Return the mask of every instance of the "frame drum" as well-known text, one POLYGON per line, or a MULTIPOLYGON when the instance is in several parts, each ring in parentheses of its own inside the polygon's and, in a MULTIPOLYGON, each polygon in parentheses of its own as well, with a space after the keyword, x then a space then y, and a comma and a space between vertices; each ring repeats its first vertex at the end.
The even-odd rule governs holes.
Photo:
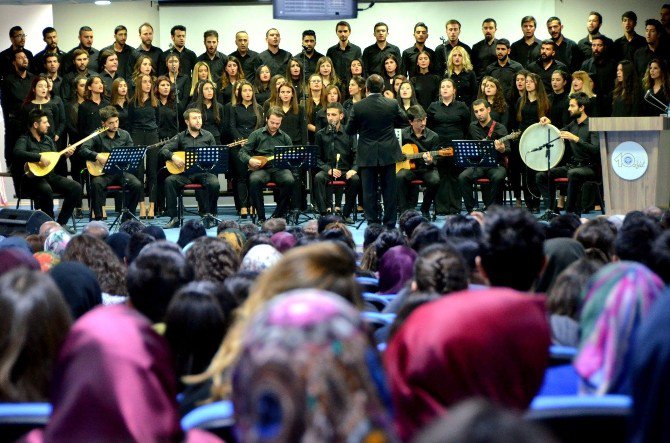
POLYGON ((550 168, 557 166, 563 157, 565 149, 564 140, 559 137, 560 131, 554 126, 550 124, 544 125, 536 123, 527 128, 522 135, 519 144, 519 150, 521 158, 528 167, 536 171, 547 171, 547 160, 545 148, 532 152, 552 139, 550 151, 550 168))

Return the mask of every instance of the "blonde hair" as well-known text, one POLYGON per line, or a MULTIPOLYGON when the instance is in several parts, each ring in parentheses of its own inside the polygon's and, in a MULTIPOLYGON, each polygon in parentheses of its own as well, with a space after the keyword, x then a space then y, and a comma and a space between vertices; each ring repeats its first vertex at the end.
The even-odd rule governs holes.
MULTIPOLYGON (((572 75, 573 80, 576 78, 582 81, 583 85, 581 91, 584 92, 590 99, 596 95, 593 91, 593 81, 590 77, 588 73, 580 70, 581 71, 575 71, 572 75)), ((570 94, 577 92, 573 90, 572 81, 571 83, 570 94)))
POLYGON ((329 63, 331 67, 331 73, 327 78, 328 86, 333 85, 339 85, 340 81, 335 71, 335 66, 331 58, 326 56, 322 56, 322 57, 318 59, 316 64, 314 73, 318 75, 322 80, 325 88, 326 84, 326 81, 324 81, 324 77, 320 74, 320 66, 326 63, 329 63))
POLYGON ((457 46, 452 49, 447 58, 447 76, 450 78, 454 71, 453 56, 454 53, 457 52, 463 57, 463 71, 469 72, 473 70, 473 66, 468 53, 462 46, 457 46))
POLYGON ((198 71, 199 67, 206 66, 208 74, 207 75, 207 80, 212 81, 211 71, 209 65, 202 61, 198 61, 194 66, 192 73, 192 82, 189 96, 193 96, 193 95, 197 88, 198 82, 199 84, 198 71))

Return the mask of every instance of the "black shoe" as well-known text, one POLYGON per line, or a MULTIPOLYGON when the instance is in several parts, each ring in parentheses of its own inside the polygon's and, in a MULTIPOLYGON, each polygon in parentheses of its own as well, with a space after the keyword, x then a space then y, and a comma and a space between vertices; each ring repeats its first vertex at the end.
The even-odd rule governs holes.
POLYGON ((77 233, 75 229, 66 224, 61 224, 62 229, 66 232, 71 235, 76 235, 77 233))
POLYGON ((177 217, 172 217, 163 227, 163 229, 170 229, 174 228, 179 227, 179 218, 177 217))

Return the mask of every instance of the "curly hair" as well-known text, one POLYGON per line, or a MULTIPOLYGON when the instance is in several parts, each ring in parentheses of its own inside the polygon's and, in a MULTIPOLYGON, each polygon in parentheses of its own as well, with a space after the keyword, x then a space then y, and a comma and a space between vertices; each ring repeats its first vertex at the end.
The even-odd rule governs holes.
POLYGON ((103 292, 108 294, 124 296, 128 295, 126 284, 126 269, 120 262, 110 246, 100 239, 87 235, 79 235, 72 238, 68 244, 65 250, 62 261, 77 261, 89 267, 95 274, 103 292))
POLYGON ((195 272, 195 279, 223 283, 230 276, 236 273, 239 267, 239 260, 238 256, 229 243, 222 239, 211 237, 201 237, 194 241, 193 246, 186 252, 186 258, 193 268, 195 272))

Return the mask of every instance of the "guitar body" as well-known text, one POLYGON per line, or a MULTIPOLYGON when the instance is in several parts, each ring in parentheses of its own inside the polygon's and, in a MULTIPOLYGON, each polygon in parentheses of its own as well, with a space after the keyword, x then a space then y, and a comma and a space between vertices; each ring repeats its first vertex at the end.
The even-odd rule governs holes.
POLYGON ((58 152, 44 152, 40 154, 50 161, 49 166, 43 166, 38 162, 29 162, 24 165, 25 172, 33 176, 40 177, 44 176, 51 172, 55 167, 60 159, 62 153, 58 152))
POLYGON ((254 156, 250 157, 259 161, 262 163, 259 166, 254 168, 250 166, 247 168, 251 171, 254 171, 262 169, 271 161, 274 159, 274 156, 267 156, 269 157, 261 156, 254 156))
MULTIPOLYGON (((104 175, 103 170, 104 166, 96 161, 86 161, 86 167, 90 175, 96 177, 104 175)), ((101 153, 97 155, 102 155, 106 161, 109 157, 111 153, 101 153)))
MULTIPOLYGON (((176 166, 172 160, 168 160, 166 163, 166 167, 168 171, 172 174, 180 174, 184 172, 185 170, 185 165, 180 168, 176 166)), ((172 154, 177 157, 184 162, 185 160, 185 151, 176 151, 172 154)))
MULTIPOLYGON (((405 161, 397 162, 396 165, 396 173, 403 169, 416 169, 416 166, 414 162, 410 160, 406 157, 405 161)), ((418 146, 414 144, 406 144, 401 147, 402 153, 406 155, 411 154, 415 154, 419 152, 418 146)))

